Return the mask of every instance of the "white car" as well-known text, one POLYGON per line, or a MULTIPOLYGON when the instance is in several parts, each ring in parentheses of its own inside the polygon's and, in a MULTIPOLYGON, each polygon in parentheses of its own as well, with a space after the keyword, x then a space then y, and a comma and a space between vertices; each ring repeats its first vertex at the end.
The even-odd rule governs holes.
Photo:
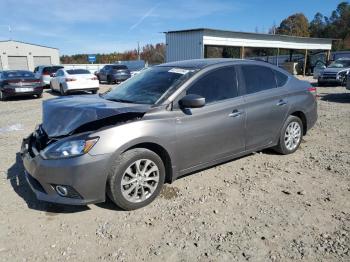
POLYGON ((99 82, 97 77, 89 71, 85 69, 63 69, 58 70, 54 75, 50 82, 50 87, 52 91, 57 91, 61 93, 61 95, 66 95, 66 94, 78 91, 90 91, 94 94, 96 94, 99 88, 99 82))

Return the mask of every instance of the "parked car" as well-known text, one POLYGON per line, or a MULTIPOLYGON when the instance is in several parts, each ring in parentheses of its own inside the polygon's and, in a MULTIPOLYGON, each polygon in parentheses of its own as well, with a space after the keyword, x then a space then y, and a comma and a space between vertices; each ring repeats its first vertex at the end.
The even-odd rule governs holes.
POLYGON ((347 75, 346 89, 349 90, 350 90, 350 74, 347 75))
POLYGON ((41 80, 41 84, 44 88, 45 87, 50 85, 51 77, 52 74, 58 72, 56 71, 63 68, 63 66, 37 66, 34 70, 35 77, 41 80))
POLYGON ((104 81, 108 83, 108 84, 119 83, 124 81, 131 77, 131 74, 127 66, 117 64, 119 65, 105 65, 97 74, 97 76, 100 82, 104 81))
POLYGON ((321 86, 325 84, 337 84, 345 86, 346 84, 346 76, 349 74, 350 70, 350 59, 348 58, 341 58, 337 60, 336 60, 330 64, 327 68, 320 72, 320 74, 318 78, 318 85, 321 86))
POLYGON ((106 193, 113 202, 122 209, 131 210, 145 206, 155 199, 165 182, 171 182, 183 175, 224 162, 266 148, 273 148, 281 154, 291 154, 297 150, 303 137, 317 120, 317 103, 315 97, 315 88, 307 82, 299 80, 282 69, 267 63, 245 60, 219 59, 205 59, 176 62, 159 65, 143 71, 106 94, 98 96, 79 96, 43 101, 43 123, 28 137, 23 140, 21 151, 28 181, 38 199, 57 203, 83 205, 105 201, 106 193))
POLYGON ((60 69, 54 74, 52 74, 52 78, 50 82, 50 87, 52 91, 59 91, 62 96, 71 93, 79 91, 90 91, 94 94, 96 94, 99 88, 99 82, 96 76, 88 70, 84 69, 60 69))
POLYGON ((19 70, 9 70, 7 71, 0 71, 0 100, 3 101, 9 97, 20 96, 35 96, 38 98, 42 98, 43 88, 39 79, 37 79, 33 73, 29 71, 19 70))

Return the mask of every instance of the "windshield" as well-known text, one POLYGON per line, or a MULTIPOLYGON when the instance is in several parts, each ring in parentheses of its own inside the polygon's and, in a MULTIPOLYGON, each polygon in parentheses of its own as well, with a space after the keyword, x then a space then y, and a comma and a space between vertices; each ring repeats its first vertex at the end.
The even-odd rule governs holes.
POLYGON ((64 67, 61 66, 54 66, 50 67, 46 67, 43 69, 43 73, 46 74, 50 74, 55 73, 60 69, 64 67))
POLYGON ((329 68, 343 68, 350 67, 350 60, 337 60, 333 62, 329 65, 329 68))
POLYGON ((4 78, 33 78, 35 77, 33 73, 29 71, 6 71, 8 72, 3 72, 4 78))
POLYGON ((84 74, 91 74, 90 71, 83 69, 74 69, 70 70, 67 70, 66 72, 71 75, 84 74))
POLYGON ((153 67, 143 71, 139 74, 122 83, 104 96, 105 99, 109 100, 129 103, 148 104, 154 104, 174 92, 177 88, 194 74, 195 70, 167 67, 153 67))
POLYGON ((117 70, 126 70, 129 68, 127 66, 123 65, 114 65, 113 64, 112 69, 117 70))

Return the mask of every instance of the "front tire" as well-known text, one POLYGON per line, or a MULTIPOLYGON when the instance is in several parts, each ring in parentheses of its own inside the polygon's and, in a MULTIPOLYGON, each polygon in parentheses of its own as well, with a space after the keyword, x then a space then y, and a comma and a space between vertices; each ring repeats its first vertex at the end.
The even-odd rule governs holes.
POLYGON ((149 204, 159 195, 165 180, 165 168, 161 159, 157 154, 150 150, 142 148, 136 148, 125 152, 116 160, 110 173, 107 184, 107 195, 117 206, 124 210, 132 210, 144 207, 149 204))
POLYGON ((302 139, 303 133, 303 126, 302 121, 298 117, 290 115, 287 119, 281 131, 281 133, 279 139, 279 143, 274 149, 278 152, 285 155, 293 153, 299 148, 302 139))

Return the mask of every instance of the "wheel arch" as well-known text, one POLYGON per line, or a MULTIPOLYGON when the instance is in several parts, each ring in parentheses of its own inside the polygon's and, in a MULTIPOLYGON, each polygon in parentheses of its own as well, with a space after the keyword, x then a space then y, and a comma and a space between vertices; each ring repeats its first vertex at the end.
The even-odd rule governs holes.
POLYGON ((291 115, 297 117, 302 121, 303 127, 303 135, 306 135, 307 131, 307 121, 305 113, 301 111, 295 111, 290 114, 291 115))
POLYGON ((173 181, 173 171, 171 158, 167 150, 162 146, 156 143, 152 142, 142 142, 144 143, 139 143, 127 148, 128 149, 123 150, 122 154, 123 153, 129 150, 137 148, 144 148, 152 151, 158 155, 162 160, 166 171, 165 178, 165 182, 168 183, 172 183, 173 181))

